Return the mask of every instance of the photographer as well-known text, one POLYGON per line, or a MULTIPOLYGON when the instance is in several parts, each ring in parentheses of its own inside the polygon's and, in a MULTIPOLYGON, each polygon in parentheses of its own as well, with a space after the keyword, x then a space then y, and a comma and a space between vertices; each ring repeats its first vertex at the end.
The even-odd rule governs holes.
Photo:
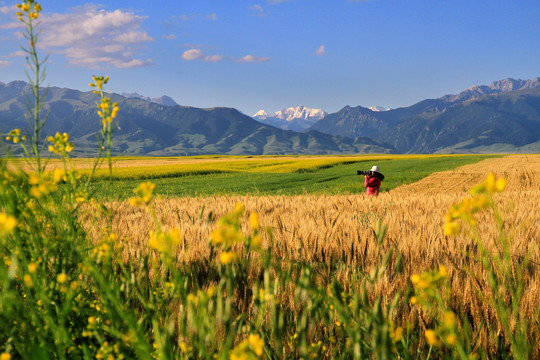
POLYGON ((380 172, 379 166, 374 166, 368 171, 358 171, 357 174, 365 176, 364 186, 366 187, 366 194, 369 196, 373 195, 378 196, 379 190, 381 183, 385 176, 380 172))

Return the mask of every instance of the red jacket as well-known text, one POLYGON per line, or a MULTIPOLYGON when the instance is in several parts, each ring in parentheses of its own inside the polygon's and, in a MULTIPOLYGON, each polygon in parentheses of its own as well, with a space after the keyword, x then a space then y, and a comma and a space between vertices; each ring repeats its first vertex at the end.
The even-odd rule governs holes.
POLYGON ((381 184, 381 180, 375 177, 366 176, 365 178, 365 182, 364 184, 366 188, 366 193, 368 196, 373 195, 378 195, 380 186, 381 184))

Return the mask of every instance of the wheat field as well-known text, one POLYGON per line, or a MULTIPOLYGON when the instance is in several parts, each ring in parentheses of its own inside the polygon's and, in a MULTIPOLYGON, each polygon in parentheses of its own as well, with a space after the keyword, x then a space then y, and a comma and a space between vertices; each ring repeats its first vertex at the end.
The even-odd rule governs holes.
MULTIPOLYGON (((351 291, 355 291, 355 284, 351 277, 352 269, 367 272, 379 261, 381 253, 393 247, 401 254, 403 267, 400 272, 388 271, 383 279, 373 286, 372 293, 390 299, 397 291, 404 292, 410 287, 410 276, 443 265, 448 267, 454 307, 460 309, 459 313, 466 314, 472 324, 479 328, 486 322, 497 322, 492 310, 482 305, 478 295, 491 296, 488 287, 484 285, 486 275, 481 266, 469 256, 477 251, 474 241, 464 236, 446 237, 443 232, 444 217, 447 209, 467 196, 467 191, 491 172, 508 179, 507 189, 494 197, 503 215, 505 226, 512 236, 510 246, 517 262, 525 255, 530 256, 529 273, 525 275, 526 290, 520 308, 532 320, 531 330, 539 327, 538 314, 540 307, 540 252, 538 241, 540 235, 540 155, 513 155, 500 158, 492 158, 452 170, 433 174, 416 183, 400 187, 370 198, 364 195, 230 196, 162 199, 155 203, 157 217, 165 227, 179 227, 185 239, 178 254, 178 262, 211 262, 208 240, 218 218, 231 211, 237 203, 244 204, 247 213, 258 212, 261 224, 273 228, 273 256, 288 262, 302 261, 313 264, 322 282, 332 273, 351 291), (376 244, 373 233, 379 221, 388 227, 382 248, 376 244)), ((147 248, 148 235, 155 228, 150 215, 142 209, 132 207, 126 202, 111 203, 113 211, 113 229, 119 237, 129 239, 124 255, 126 259, 135 257, 147 248)), ((484 243, 489 251, 498 252, 497 230, 489 214, 484 214, 480 227, 484 243)), ((397 322, 425 326, 428 320, 404 303, 397 322)), ((100 227, 92 226, 91 232, 96 239, 100 236, 100 227)), ((478 343, 489 343, 488 335, 484 332, 478 343)), ((269 246, 268 235, 262 244, 269 246)))

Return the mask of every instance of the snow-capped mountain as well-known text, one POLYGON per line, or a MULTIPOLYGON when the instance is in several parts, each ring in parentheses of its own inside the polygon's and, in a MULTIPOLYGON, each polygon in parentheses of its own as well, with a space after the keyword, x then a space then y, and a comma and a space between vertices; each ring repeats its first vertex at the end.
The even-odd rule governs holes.
POLYGON ((369 109, 376 112, 387 111, 391 109, 383 107, 381 106, 379 106, 373 105, 375 106, 370 106, 369 109))
POLYGON ((270 115, 264 110, 260 110, 252 116, 255 119, 268 125, 287 130, 291 130, 299 132, 304 131, 316 122, 325 117, 327 113, 321 109, 308 108, 301 105, 296 107, 291 107, 278 111, 271 115, 270 115))
POLYGON ((121 95, 128 98, 135 98, 144 100, 150 102, 159 104, 165 106, 177 106, 178 104, 170 97, 166 95, 164 95, 158 98, 151 98, 147 96, 141 95, 135 92, 133 93, 122 93, 121 95))

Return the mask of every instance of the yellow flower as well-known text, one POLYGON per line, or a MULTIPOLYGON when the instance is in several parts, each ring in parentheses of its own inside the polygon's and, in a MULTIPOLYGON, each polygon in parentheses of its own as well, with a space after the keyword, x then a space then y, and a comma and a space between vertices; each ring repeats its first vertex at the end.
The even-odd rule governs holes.
POLYGON ((215 229, 211 234, 210 238, 211 242, 215 245, 219 245, 224 243, 224 239, 223 232, 220 230, 222 229, 215 229))
POLYGON ((439 276, 443 278, 446 278, 448 275, 448 271, 446 267, 447 266, 441 265, 439 268, 439 276))
POLYGON ((416 274, 413 274, 410 278, 412 283, 415 285, 420 281, 420 275, 416 274))
POLYGON ((191 293, 189 294, 188 294, 186 298, 188 302, 193 303, 191 304, 197 305, 199 300, 197 296, 191 293))
POLYGON ((254 212, 251 212, 250 215, 250 223, 252 228, 256 230, 259 229, 260 224, 259 223, 259 218, 258 213, 254 212))
POLYGON ((262 241, 260 235, 256 234, 258 235, 254 235, 251 240, 251 245, 255 248, 259 248, 261 244, 262 241))
POLYGON ((430 346, 439 346, 440 342, 438 336, 434 330, 433 330, 430 329, 425 331, 425 337, 427 341, 430 346))
POLYGON ((29 274, 25 274, 23 277, 23 280, 26 286, 30 288, 34 285, 33 284, 32 278, 29 274))
POLYGON ((134 207, 138 207, 142 205, 143 203, 142 199, 137 197, 132 197, 134 198, 130 198, 129 201, 130 205, 134 207))
POLYGON ((252 349, 255 353, 258 356, 262 356, 264 346, 264 342, 262 338, 257 334, 250 334, 248 338, 248 342, 252 349))
POLYGON ((454 333, 450 334, 448 334, 445 338, 447 344, 451 346, 455 345, 456 344, 458 340, 458 336, 454 333))
POLYGON ((58 183, 64 181, 65 177, 65 172, 63 169, 57 168, 56 168, 53 173, 53 182, 57 184, 58 183))
POLYGON ((394 342, 398 342, 401 341, 403 333, 403 328, 401 327, 399 327, 394 330, 391 335, 392 339, 394 342))
POLYGON ((9 353, 5 352, 0 355, 0 360, 9 360, 11 359, 11 355, 9 353))
POLYGON ((446 311, 444 314, 444 323, 447 327, 451 328, 455 327, 456 323, 456 318, 455 314, 451 311, 446 311))
POLYGON ((10 215, 9 215, 2 212, 0 214, 0 233, 11 233, 15 228, 17 224, 16 218, 10 215))
POLYGON ((133 192, 138 196, 130 199, 130 204, 133 206, 139 206, 143 204, 149 204, 154 196, 155 184, 148 182, 144 182, 139 184, 137 188, 133 192))
POLYGON ((37 264, 33 263, 30 263, 28 266, 28 270, 30 273, 34 273, 36 272, 38 267, 37 264))
POLYGON ((243 204, 239 203, 238 202, 235 206, 235 212, 239 213, 243 213, 245 209, 243 204))
POLYGON ((420 289, 426 289, 430 287, 431 283, 428 279, 421 279, 416 285, 417 288, 420 289))
POLYGON ((60 284, 63 284, 67 282, 68 278, 67 274, 63 273, 59 274, 58 274, 57 278, 57 282, 60 284))
POLYGON ((495 187, 498 192, 501 192, 505 190, 507 184, 507 180, 504 178, 498 178, 496 182, 495 187))
POLYGON ((77 192, 75 195, 75 201, 78 203, 82 203, 86 201, 88 197, 88 194, 85 192, 77 192))
POLYGON ((228 252, 224 252, 220 254, 219 258, 220 262, 224 265, 227 265, 231 263, 237 259, 238 257, 235 251, 228 251, 228 252))
POLYGON ((148 242, 150 248, 157 250, 162 253, 170 255, 175 254, 176 246, 180 244, 182 240, 181 234, 179 229, 174 228, 165 233, 159 233, 155 234, 152 232, 150 233, 149 244, 148 242))
POLYGON ((454 221, 450 221, 452 222, 446 222, 443 227, 444 231, 444 235, 449 236, 458 234, 460 228, 458 223, 454 221))

